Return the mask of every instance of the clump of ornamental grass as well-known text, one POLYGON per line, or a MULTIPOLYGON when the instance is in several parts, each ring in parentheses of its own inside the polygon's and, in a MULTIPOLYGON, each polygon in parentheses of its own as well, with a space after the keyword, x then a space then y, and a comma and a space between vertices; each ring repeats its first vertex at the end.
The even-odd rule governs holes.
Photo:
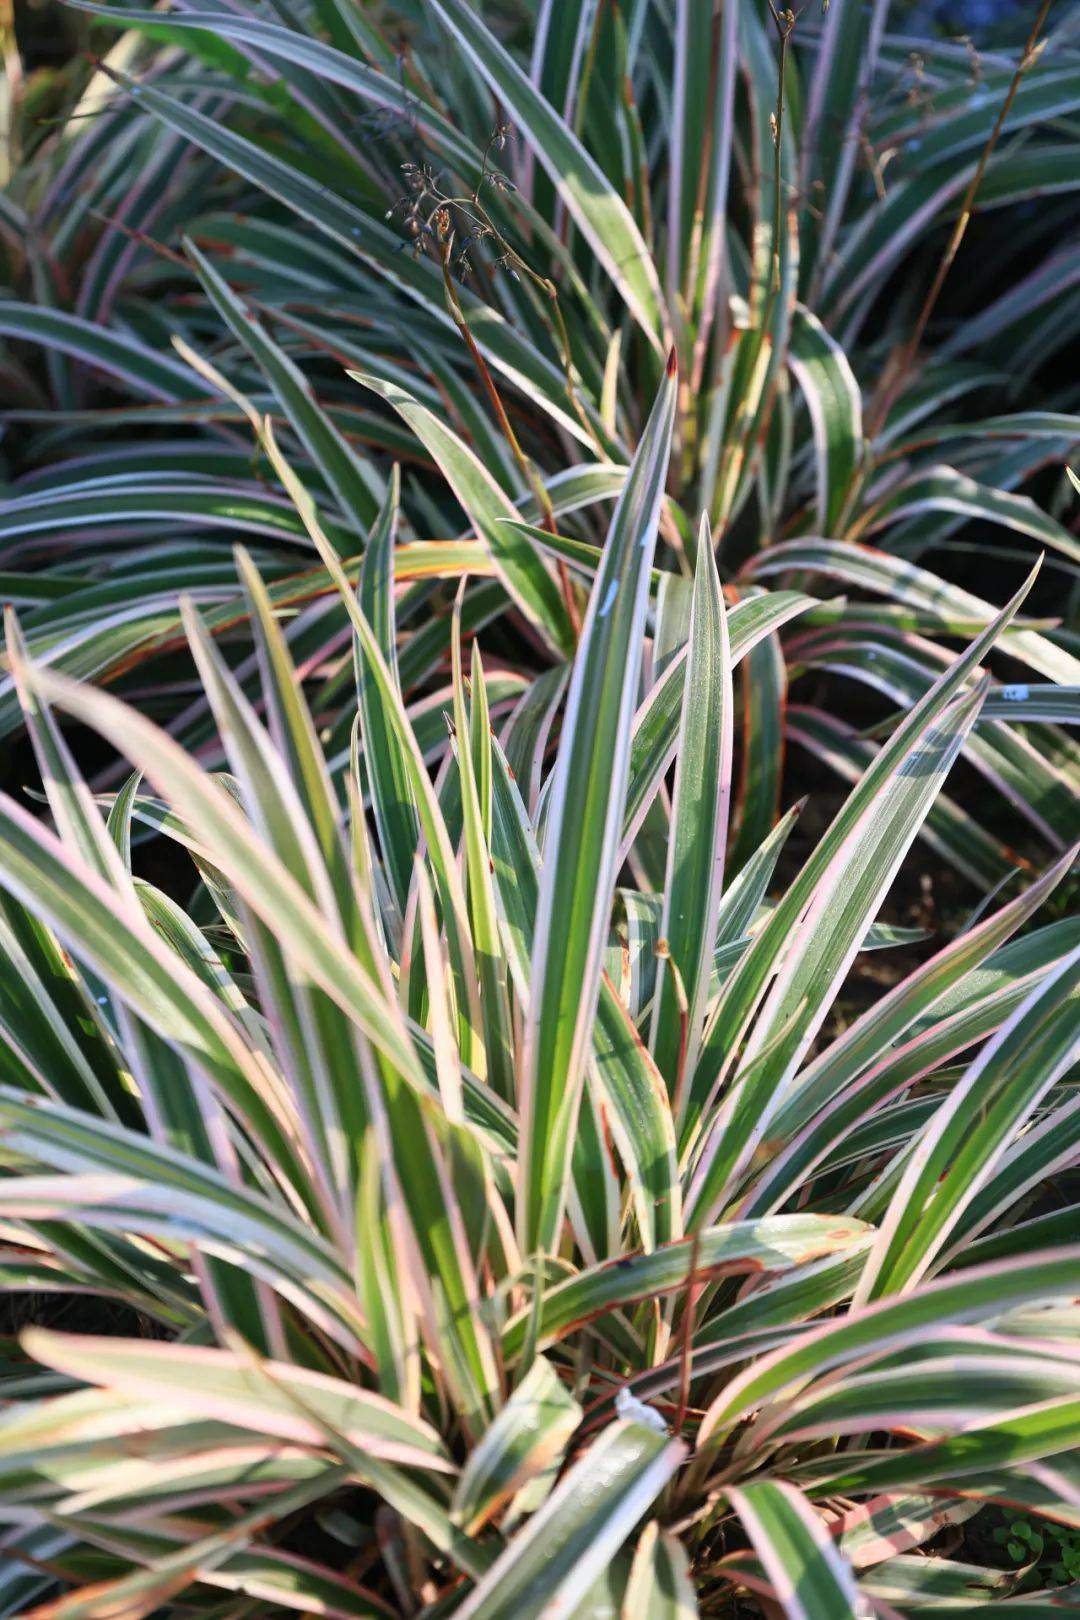
MULTIPOLYGON (((807 598, 780 590, 725 603, 704 518, 684 636, 647 637, 661 583, 654 561, 679 385, 672 357, 598 556, 575 554, 588 598, 550 762, 524 716, 495 735, 483 654, 465 635, 462 593, 451 611, 451 682, 434 707, 450 741, 434 778, 424 757, 435 717, 404 705, 397 629, 398 481, 369 534, 355 585, 266 420, 260 437, 351 623, 351 736, 344 760, 327 758, 267 587, 244 551, 236 562, 256 647, 254 704, 189 600, 182 617, 225 767, 211 771, 145 715, 31 657, 13 616, 8 653, 53 823, 0 798, 3 975, 0 1271, 8 1287, 115 1301, 151 1330, 138 1335, 27 1329, 6 1373, 0 1456, 4 1613, 64 1617, 310 1612, 349 1616, 734 1615, 749 1606, 796 1616, 939 1614, 972 1588, 1040 1612, 1062 1593, 964 1560, 956 1537, 988 1502, 1075 1525, 1080 1432, 1075 1211, 1046 1198, 1057 1171, 1075 1160, 1080 924, 1037 916, 1071 864, 1071 853, 932 952, 840 1033, 822 1031, 858 953, 895 942, 875 922, 890 883, 996 691, 984 666, 1012 644, 1026 587, 953 659, 871 754, 839 812, 789 881, 774 884, 793 809, 732 874, 724 861, 732 790, 735 666, 807 598), (147 827, 188 852, 206 905, 185 909, 132 870, 132 846, 147 827), (97 733, 133 767, 117 794, 90 791, 58 726, 62 715, 97 733), (661 803, 673 759, 657 890, 629 880, 629 851, 661 803)), ((561 602, 555 568, 524 549, 530 590, 561 602)))
POLYGON ((9 120, 16 163, 0 211, 7 413, 0 727, 15 741, 16 793, 0 799, 0 1283, 34 1320, 0 1362, 0 1613, 77 1620, 284 1615, 509 1617, 940 1616, 1003 1600, 1014 1619, 1080 1602, 1077 1590, 968 1522, 1032 1524, 1055 1547, 1080 1528, 1076 1077, 1080 924, 1067 914, 1080 764, 1072 737, 1080 670, 1069 607, 1078 549, 1060 467, 1078 439, 1071 384, 1047 382, 1080 320, 1067 265, 1079 68, 1071 29, 1042 4, 1019 56, 913 48, 879 0, 784 12, 760 4, 476 8, 456 0, 375 9, 322 0, 269 21, 251 11, 93 11, 119 32, 60 123, 9 120), (962 898, 928 929, 897 927, 896 885, 916 847, 962 898), (807 816, 791 787, 787 749, 819 768, 807 816))

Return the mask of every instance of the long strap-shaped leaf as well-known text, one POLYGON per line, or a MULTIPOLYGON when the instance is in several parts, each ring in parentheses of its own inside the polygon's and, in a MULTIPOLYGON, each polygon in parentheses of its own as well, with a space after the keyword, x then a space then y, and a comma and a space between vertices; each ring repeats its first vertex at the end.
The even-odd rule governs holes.
POLYGON ((573 651, 574 637, 564 601, 547 562, 515 524, 520 513, 478 457, 441 418, 401 388, 364 373, 350 371, 349 375, 390 403, 430 453, 489 552, 506 589, 555 651, 565 655, 573 651))
POLYGON ((985 1184, 1010 1143, 1050 1088, 1070 1070, 1080 1049, 1080 952, 1078 948, 1042 981, 986 1047, 925 1128, 896 1191, 867 1264, 857 1297, 864 1300, 912 1287, 926 1271, 965 1209, 985 1184))
MULTIPOLYGON (((339 1487, 348 1476, 344 1468, 335 1465, 321 1467, 315 1475, 275 1494, 271 1506, 264 1502, 208 1534, 173 1538, 179 1544, 172 1552, 155 1540, 148 1566, 90 1586, 81 1585, 33 1612, 41 1620, 95 1620, 103 1614, 122 1614, 126 1620, 140 1620, 169 1607, 172 1600, 205 1575, 210 1579, 239 1549, 241 1553, 270 1525, 301 1511, 339 1487)), ((126 1552, 133 1542, 145 1553, 149 1539, 145 1531, 136 1532, 128 1525, 121 1534, 109 1538, 110 1550, 126 1552)), ((352 1615, 352 1620, 383 1620, 383 1611, 368 1608, 352 1615)))
POLYGON ((874 0, 869 8, 859 0, 833 0, 817 49, 815 67, 808 88, 802 135, 800 182, 804 195, 816 195, 819 187, 823 209, 803 209, 801 227, 806 258, 804 278, 810 289, 810 302, 814 304, 845 209, 853 174, 857 172, 859 139, 890 0, 874 0))
POLYGON ((770 1579, 774 1595, 789 1620, 855 1620, 872 1612, 860 1594, 852 1569, 805 1497, 793 1486, 784 1481, 763 1479, 727 1493, 770 1579))
MULTIPOLYGON (((364 765, 388 883, 399 918, 404 916, 412 877, 412 865, 420 840, 419 822, 409 785, 408 774, 371 675, 362 658, 354 658, 364 750, 364 765)), ((397 522, 400 479, 395 467, 386 502, 369 536, 361 569, 358 592, 361 609, 370 624, 394 683, 401 690, 396 651, 394 589, 394 535, 397 522)))
MULTIPOLYGON (((150 930, 130 872, 129 838, 121 828, 139 781, 136 773, 126 792, 117 798, 107 827, 48 706, 34 688, 22 633, 11 609, 4 615, 8 656, 52 814, 61 839, 83 859, 91 871, 117 893, 121 905, 126 903, 133 931, 150 930)), ((211 1100, 197 1066, 189 1071, 181 1054, 130 1012, 122 999, 114 1001, 104 980, 93 983, 90 1016, 95 1029, 99 1021, 98 1005, 106 1007, 122 1031, 124 1044, 135 1059, 139 1101, 152 1135, 195 1154, 204 1162, 228 1172, 235 1169, 230 1149, 219 1133, 216 1145, 210 1125, 211 1100)), ((250 1292, 238 1274, 234 1285, 241 1298, 250 1292)))
MULTIPOLYGON (((384 990, 346 948, 342 932, 332 927, 283 864, 257 837, 230 795, 160 729, 114 698, 37 668, 34 679, 49 700, 108 737, 119 750, 127 751, 151 781, 158 784, 234 887, 289 947, 289 952, 304 974, 327 989, 400 1073, 424 1093, 428 1088, 412 1041, 384 990)), ((115 961, 113 906, 98 904, 99 917, 90 913, 91 900, 103 891, 84 877, 85 893, 69 928, 80 927, 75 949, 86 949, 94 941, 94 963, 115 961)), ((50 866, 50 837, 14 805, 2 805, 8 829, 24 831, 11 856, 29 840, 33 828, 42 866, 39 884, 50 866)), ((148 949, 130 967, 132 989, 152 1009, 159 954, 148 949), (149 961, 154 960, 155 978, 150 978, 149 961)), ((161 952, 178 987, 191 980, 175 956, 161 952)), ((54 911, 67 922, 69 907, 58 892, 54 911)), ((207 1006, 227 1026, 220 1004, 207 996, 207 1006)), ((259 1071, 244 1046, 245 1066, 259 1071)), ((15 893, 26 893, 13 876, 9 885, 15 893)), ((64 889, 58 873, 50 888, 64 889)), ((263 1097, 263 1110, 274 1097, 263 1097)))
MULTIPOLYGON (((992 607, 977 596, 920 567, 907 558, 896 557, 862 544, 823 539, 804 539, 780 543, 758 554, 746 570, 755 578, 801 570, 830 577, 892 599, 904 607, 921 611, 940 623, 943 631, 953 617, 986 625, 995 617, 992 607)), ((1065 685, 1080 682, 1080 660, 1034 629, 1007 629, 1001 639, 1001 648, 1052 680, 1065 685)))
POLYGON ((806 1465, 801 1471, 813 1488, 826 1489, 832 1494, 885 1490, 899 1486, 933 1486, 978 1485, 980 1475, 1006 1467, 1021 1469, 1023 1464, 1058 1455, 1074 1453, 1080 1441, 1080 1398, 1074 1396, 1032 1404, 912 1448, 882 1452, 836 1452, 806 1465))
POLYGON ((1076 562, 1080 561, 1080 545, 1066 528, 1041 510, 1030 498, 983 485, 946 465, 938 465, 922 471, 899 485, 860 518, 848 533, 851 540, 877 531, 901 518, 929 511, 945 511, 999 525, 1032 537, 1076 562))
POLYGON ((862 456, 862 396, 843 349, 810 312, 799 305, 793 321, 789 365, 806 401, 814 444, 816 496, 815 525, 824 536, 834 532, 840 520, 862 456))
POLYGON ((58 1333, 34 1330, 27 1348, 38 1361, 98 1387, 117 1390, 129 1396, 159 1400, 173 1421, 191 1415, 223 1422, 261 1435, 321 1448, 335 1431, 380 1458, 446 1473, 454 1471, 440 1437, 427 1423, 355 1383, 296 1366, 255 1360, 249 1351, 58 1333))
MULTIPOLYGON (((251 563, 241 558, 241 571, 251 598, 264 698, 274 735, 269 736, 189 604, 183 606, 193 656, 252 827, 318 907, 329 928, 349 938, 356 905, 323 759, 297 676, 279 628, 266 603, 251 563)), ((333 1228, 344 1245, 352 1225, 351 1193, 355 1186, 354 1143, 361 1141, 368 1118, 361 1089, 353 1083, 355 1029, 347 1014, 329 996, 294 972, 286 940, 240 900, 241 927, 259 988, 260 1002, 275 1031, 275 1050, 298 1103, 323 1205, 339 1212, 333 1228)))
POLYGON ((462 1053, 466 1061, 473 1061, 473 1045, 480 1042, 480 1019, 475 970, 464 891, 449 834, 393 673, 324 532, 311 497, 277 448, 268 425, 263 440, 276 470, 290 494, 342 598, 356 636, 357 652, 366 678, 372 679, 372 699, 381 705, 386 737, 392 737, 399 753, 400 765, 407 777, 437 883, 453 973, 462 1053))
MULTIPOLYGON (((631 770, 620 853, 624 856, 629 850, 676 751, 686 676, 687 656, 685 647, 672 658, 636 713, 631 754, 631 770)), ((733 668, 769 635, 814 605, 812 597, 796 592, 776 591, 746 598, 734 605, 727 613, 731 661, 733 668)))
POLYGON ((550 1287, 537 1311, 526 1305, 504 1328, 503 1347, 507 1355, 519 1354, 527 1332, 533 1332, 541 1345, 560 1339, 582 1323, 628 1307, 639 1300, 683 1289, 689 1279, 802 1268, 827 1255, 865 1248, 869 1228, 847 1216, 796 1215, 774 1217, 762 1222, 735 1222, 704 1230, 697 1238, 668 1243, 650 1253, 632 1254, 591 1267, 550 1287))
MULTIPOLYGON (((953 1009, 947 1002, 935 1021, 933 1012, 954 987, 963 987, 976 968, 1028 919, 1069 870, 1077 851, 1070 851, 1025 892, 982 923, 953 941, 873 1005, 798 1076, 795 1088, 778 1112, 773 1128, 787 1146, 762 1172, 740 1213, 758 1215, 781 1205, 833 1145, 878 1105, 872 1090, 875 1074, 889 1072, 891 1063, 903 1049, 902 1042, 922 1020, 931 1034, 943 1027, 953 1009)), ((1016 984, 1023 983, 1019 970, 1014 968, 1016 984)))
MULTIPOLYGON (((681 1235, 681 1200, 675 1148, 675 1131, 668 1095, 626 1006, 605 974, 602 978, 593 1032, 593 1056, 596 1080, 608 1103, 607 1123, 625 1167, 642 1242, 646 1250, 681 1235)), ((523 1004, 529 1000, 529 965, 534 935, 541 863, 525 806, 500 747, 492 743, 492 836, 493 882, 509 969, 523 1004)))
MULTIPOLYGON (((126 27, 143 27, 161 42, 177 43, 197 52, 201 32, 234 42, 249 62, 261 70, 269 57, 296 90, 303 80, 324 104, 323 125, 350 154, 354 121, 335 117, 335 98, 326 94, 326 86, 335 85, 379 111, 369 115, 401 128, 407 123, 414 138, 421 140, 435 166, 445 165, 473 191, 487 176, 483 138, 478 146, 453 118, 441 114, 418 89, 418 82, 403 83, 393 51, 386 58, 392 71, 380 72, 355 57, 297 29, 205 5, 190 13, 172 12, 166 23, 149 11, 116 10, 75 0, 80 8, 126 27), (180 30, 198 31, 185 40, 180 30)), ((582 295, 582 313, 602 344, 610 343, 610 332, 572 253, 572 249, 520 191, 508 197, 490 186, 485 193, 485 208, 501 231, 521 227, 559 283, 582 295)), ((528 291, 511 283, 502 293, 514 324, 528 325, 528 291)), ((241 222, 230 220, 225 230, 251 235, 264 223, 247 217, 241 222)), ((348 15, 350 31, 360 20, 360 12, 346 1, 337 7, 348 15)), ((250 85, 249 73, 240 63, 238 77, 250 85)), ((579 425, 578 434, 585 444, 592 438, 579 425)), ((277 101, 273 91, 261 86, 266 99, 277 101)))
POLYGON ((560 746, 550 789, 546 845, 532 960, 532 985, 526 1024, 520 1113, 522 1117, 518 1227, 523 1254, 555 1248, 564 1209, 570 1152, 578 1111, 584 1064, 595 1011, 627 788, 632 720, 639 679, 650 570, 667 467, 676 396, 676 368, 674 352, 614 516, 602 562, 594 584, 569 687, 560 746))
POLYGON ((801 1385, 831 1369, 872 1354, 896 1351, 921 1343, 930 1327, 993 1319, 1020 1305, 1074 1294, 1080 1269, 1080 1245, 1025 1255, 1012 1262, 984 1265, 930 1283, 911 1294, 878 1303, 827 1322, 752 1364, 731 1380, 708 1409, 698 1432, 699 1449, 730 1431, 734 1423, 787 1388, 801 1385))
POLYGON ((841 1379, 824 1379, 796 1398, 782 1400, 755 1424, 754 1447, 783 1438, 785 1445, 826 1436, 870 1435, 883 1430, 910 1436, 913 1430, 941 1425, 952 1431, 984 1416, 998 1416, 1018 1407, 1080 1393, 1080 1360, 1064 1344, 1057 1355, 1049 1347, 976 1329, 953 1329, 930 1335, 918 1358, 887 1358, 863 1371, 848 1368, 841 1379))
MULTIPOLYGON (((24 809, 0 794, 0 885, 44 919, 74 956, 87 962, 145 1022, 171 1044, 190 1054, 247 1124, 268 1156, 299 1189, 310 1179, 310 1164, 297 1149, 295 1111, 262 1056, 253 1051, 219 1001, 170 948, 132 919, 130 909, 109 886, 24 809)), ((61 694, 52 688, 49 695, 59 701, 61 694)))
POLYGON ((646 1527, 637 1545, 624 1599, 623 1614, 627 1616, 649 1616, 653 1620, 698 1620, 699 1611, 690 1571, 689 1555, 677 1536, 662 1530, 658 1522, 654 1519, 646 1527))
POLYGON ((943 1263, 955 1266, 960 1255, 973 1254, 973 1260, 990 1253, 1015 1254, 1032 1245, 1070 1239, 1077 1228, 1075 1206, 994 1231, 973 1244, 972 1240, 1032 1189, 1047 1184, 1053 1176, 1074 1166, 1080 1147, 1080 1097, 1046 1111, 1038 1124, 1025 1130, 997 1164, 994 1175, 969 1204, 953 1229, 943 1263))
POLYGON ((752 1150, 761 1139, 792 1074, 816 1034, 900 865, 979 711, 986 687, 984 682, 973 693, 958 699, 937 724, 916 737, 877 798, 851 826, 819 881, 804 914, 792 928, 772 990, 754 1028, 734 1084, 719 1115, 695 1177, 691 1204, 698 1224, 710 1220, 731 1179, 742 1171, 752 1150))
POLYGON ((456 1613, 459 1620, 566 1620, 680 1463, 686 1450, 683 1444, 636 1423, 618 1423, 605 1430, 567 1475, 546 1503, 509 1544, 456 1613))
MULTIPOLYGON (((233 335, 254 357, 292 426, 334 492, 343 521, 353 530, 368 526, 376 519, 382 494, 380 480, 372 467, 364 463, 314 396, 302 372, 254 320, 227 283, 188 238, 183 245, 211 302, 233 335)), ((359 549, 359 542, 351 535, 351 553, 359 549)))
MULTIPOLYGON (((426 1116, 399 1066, 385 1062, 385 1052, 378 1059, 386 1104, 371 1102, 389 1176, 391 1161, 410 1217, 411 1235, 416 1245, 418 1293, 424 1303, 429 1335, 443 1370, 467 1419, 479 1421, 486 1413, 496 1374, 485 1331, 475 1311, 477 1282, 441 1136, 444 1121, 426 1116)), ((295 502, 343 598, 357 637, 358 656, 364 672, 372 677, 372 699, 381 705, 386 736, 393 738, 405 771, 428 846, 438 886, 458 996, 459 1016, 467 1057, 479 1024, 475 975, 463 892, 451 841, 392 672, 340 566, 324 537, 309 496, 278 452, 268 429, 264 441, 273 463, 295 502)))
POLYGON ((582 1416, 582 1409, 563 1384, 550 1363, 538 1356, 524 1378, 470 1453, 457 1484, 452 1505, 453 1517, 472 1536, 528 1481, 557 1466, 582 1416))
MULTIPOLYGON (((301 1312, 307 1314, 307 1301, 320 1321, 332 1312, 356 1336, 359 1317, 350 1294, 350 1274, 329 1242, 307 1226, 288 1205, 277 1206, 263 1194, 230 1182, 220 1171, 184 1152, 46 1099, 27 1100, 12 1088, 0 1087, 0 1117, 7 1147, 32 1163, 66 1174, 66 1184, 57 1178, 52 1185, 58 1207, 67 1196, 74 1211, 94 1200, 96 1209, 107 1210, 112 1193, 122 1194, 130 1232, 171 1231, 192 1242, 199 1230, 208 1231, 223 1250, 240 1251, 245 1245, 260 1256, 262 1274, 278 1280, 285 1292, 302 1290, 301 1312)), ((4 1180, 6 1193, 22 1187, 33 1178, 44 1191, 43 1177, 4 1180)))
POLYGON ((507 973, 499 942, 497 912, 491 865, 491 736, 479 649, 474 641, 473 648, 471 705, 466 703, 461 647, 461 595, 455 608, 452 647, 455 724, 469 913, 479 984, 487 1074, 492 1085, 508 1102, 513 1096, 513 1042, 507 973))
POLYGON ((164 355, 132 338, 72 314, 5 299, 0 301, 0 335, 42 344, 52 353, 66 353, 94 368, 117 377, 140 396, 167 401, 200 399, 202 390, 188 369, 170 355, 164 355))
MULTIPOLYGON (((120 1233, 133 1239, 121 1248, 134 1257, 148 1241, 195 1248, 232 1267, 242 1246, 253 1245, 256 1255, 246 1254, 239 1277, 250 1288, 260 1285, 269 1301, 271 1293, 291 1302, 306 1319, 351 1354, 363 1348, 363 1328, 349 1290, 308 1282, 309 1273, 297 1266, 295 1253, 283 1244, 264 1254, 259 1245, 259 1226, 237 1218, 224 1225, 218 1224, 219 1210, 209 1201, 126 1176, 93 1171, 86 1174, 55 1176, 22 1175, 4 1179, 0 1193, 0 1213, 4 1220, 42 1228, 51 1235, 58 1223, 73 1223, 77 1232, 120 1233)), ((237 1330, 256 1338, 261 1327, 234 1313, 239 1292, 234 1288, 228 1301, 237 1330)), ((84 1272, 101 1292, 103 1274, 98 1266, 85 1266, 84 1272)), ((284 1344, 283 1336, 266 1312, 273 1335, 284 1344)), ((89 1252, 85 1244, 77 1246, 76 1254, 89 1252)), ((63 1253, 66 1246, 62 1239, 56 1246, 63 1253)))
POLYGON ((673 967, 661 958, 650 1043, 660 1071, 677 1089, 684 1074, 694 1071, 709 990, 727 836, 733 741, 731 662, 727 623, 707 516, 702 516, 692 605, 661 926, 673 967), (676 972, 681 980, 686 1009, 680 1008, 676 972))
MULTIPOLYGON (((880 807, 891 787, 917 758, 927 763, 926 744, 947 708, 1020 607, 1037 573, 1037 568, 993 622, 955 660, 907 716, 873 760, 730 979, 716 1015, 706 1033, 699 1064, 692 1082, 691 1104, 700 1114, 719 1080, 793 929, 817 894, 819 899, 825 892, 820 887, 859 825, 874 807, 880 807)), ((744 1144, 732 1139, 730 1151, 714 1157, 705 1182, 699 1188, 702 1216, 742 1155, 744 1144)), ((805 1049, 806 1031, 814 1016, 808 1011, 790 1032, 791 1040, 805 1049)), ((975 715, 962 715, 962 725, 968 728, 975 715)), ((784 1006, 793 1006, 789 996, 784 1006)))

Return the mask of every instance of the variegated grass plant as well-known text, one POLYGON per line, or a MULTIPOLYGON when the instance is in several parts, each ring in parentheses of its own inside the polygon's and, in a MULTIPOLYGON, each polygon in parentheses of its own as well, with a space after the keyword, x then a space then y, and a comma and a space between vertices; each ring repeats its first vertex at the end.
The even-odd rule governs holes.
MULTIPOLYGON (((397 482, 370 531, 354 589, 312 498, 262 421, 260 436, 352 624, 351 745, 340 773, 327 758, 269 593, 246 552, 236 561, 256 644, 254 704, 189 601, 183 623, 227 767, 214 772, 137 710, 32 658, 12 615, 8 655, 56 830, 10 798, 0 800, 3 1277, 8 1287, 112 1298, 149 1329, 140 1335, 27 1330, 7 1371, 0 1449, 4 1613, 64 1617, 311 1612, 345 1616, 729 1615, 750 1606, 800 1617, 951 1614, 967 1592, 1004 1596, 1031 1584, 923 1545, 995 1502, 1071 1525, 1080 1519, 1077 1209, 1045 1201, 1053 1176, 1080 1152, 1080 1108, 1071 1083, 1080 1030, 1080 922, 1036 920, 1072 854, 942 945, 831 1039, 825 1027, 855 956, 871 947, 882 898, 994 693, 985 663, 1014 647, 1025 588, 941 672, 867 761, 838 814, 777 898, 768 899, 794 810, 730 876, 724 857, 731 799, 734 667, 807 598, 761 591, 726 607, 704 519, 685 635, 663 636, 654 558, 679 387, 672 361, 635 455, 592 577, 550 769, 527 708, 496 738, 477 641, 466 669, 462 592, 451 614, 452 683, 435 705, 450 740, 434 779, 425 758, 427 716, 404 705, 396 624, 397 482), (176 841, 197 866, 212 921, 132 873, 132 836, 145 825, 176 841), (134 767, 120 791, 101 799, 81 778, 57 717, 94 730, 134 767), (659 888, 618 886, 639 832, 662 802, 675 758, 659 888)), ((1050 1610, 1062 1593, 1034 1590, 1014 1612, 1050 1610)), ((530 576, 557 601, 556 578, 535 556, 530 576)))
POLYGON ((1080 1602, 1027 1572, 981 1567, 969 1520, 991 1504, 1080 1526, 1076 1061, 1080 928, 1062 905, 1076 831, 1078 649, 1064 614, 1078 556, 1067 492, 1045 482, 1077 439, 1071 384, 1047 394, 1047 367, 1080 323, 1067 237, 1080 80, 1074 25, 1038 7, 1034 48, 1018 62, 945 46, 915 65, 882 0, 774 17, 757 1, 529 7, 325 4, 102 15, 126 25, 68 120, 28 144, 0 210, 15 297, 0 304, 12 392, 3 592, 10 603, 2 725, 32 739, 47 804, 0 798, 0 1281, 14 1294, 70 1295, 82 1332, 28 1329, 0 1369, 0 1613, 134 1620, 148 1614, 529 1617, 954 1615, 1001 1598, 1013 1620, 1080 1602), (932 942, 895 928, 881 906, 916 839, 970 897, 932 942), (971 208, 1005 210, 958 318, 934 292, 943 229, 954 249, 971 208), (847 787, 811 839, 782 799, 784 740, 802 744, 847 787), (1045 549, 1042 579, 995 612, 996 580, 1027 572, 999 542, 986 589, 965 562, 976 519, 1045 549), (846 993, 870 951, 904 946, 888 988, 859 1013, 846 993), (147 838, 175 845, 167 892, 141 874, 147 838))

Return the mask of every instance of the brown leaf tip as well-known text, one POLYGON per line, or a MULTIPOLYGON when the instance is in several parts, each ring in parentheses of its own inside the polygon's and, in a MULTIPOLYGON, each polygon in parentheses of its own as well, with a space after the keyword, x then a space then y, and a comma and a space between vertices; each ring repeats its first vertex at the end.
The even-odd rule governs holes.
POLYGON ((678 368, 678 361, 676 349, 673 344, 667 357, 666 368, 666 373, 669 378, 673 377, 677 374, 678 368))

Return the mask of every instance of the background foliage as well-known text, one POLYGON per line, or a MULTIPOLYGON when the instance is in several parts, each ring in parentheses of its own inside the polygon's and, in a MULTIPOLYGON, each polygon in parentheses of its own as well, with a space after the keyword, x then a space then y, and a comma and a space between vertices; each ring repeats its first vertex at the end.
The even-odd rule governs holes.
POLYGON ((0 799, 0 1277, 16 1307, 0 1375, 0 1612, 15 1615, 627 1615, 938 1616, 1000 1602, 1014 1618, 1075 1606, 1080 1483, 1077 1355, 1080 927, 1071 908, 1078 774, 1077 497, 1064 472, 1075 446, 1080 70, 1076 9, 1039 4, 976 40, 930 34, 918 8, 849 0, 782 14, 755 0, 197 4, 164 10, 78 6, 62 49, 6 18, 0 325, 4 386, 1 592, 8 607, 0 711, 13 791, 0 799))

